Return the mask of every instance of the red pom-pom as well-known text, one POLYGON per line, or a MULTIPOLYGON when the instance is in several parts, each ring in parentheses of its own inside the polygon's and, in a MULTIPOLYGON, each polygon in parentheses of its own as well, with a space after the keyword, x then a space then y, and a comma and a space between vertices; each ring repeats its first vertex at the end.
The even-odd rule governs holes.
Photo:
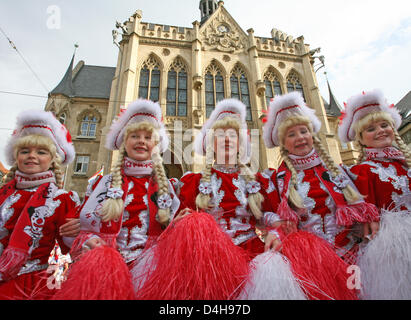
POLYGON ((296 223, 299 221, 299 217, 297 213, 290 207, 288 203, 288 199, 285 197, 283 197, 277 210, 279 215, 282 220, 292 221, 296 223))
POLYGON ((134 290, 130 272, 122 257, 118 251, 108 246, 100 246, 83 254, 70 268, 67 280, 63 283, 60 290, 53 296, 52 300, 134 300, 134 290))
POLYGON ((180 220, 173 223, 165 230, 154 247, 153 259, 146 266, 151 272, 141 288, 136 294, 137 299, 148 300, 221 300, 234 299, 240 293, 242 286, 248 275, 248 257, 246 251, 235 245, 229 236, 222 231, 212 216, 207 213, 193 212, 180 220))
POLYGON ((303 289, 309 298, 313 300, 328 300, 332 299, 339 300, 358 300, 355 290, 352 290, 347 287, 347 280, 349 276, 347 272, 349 265, 340 258, 335 252, 329 243, 323 239, 315 235, 305 231, 299 231, 290 234, 282 241, 282 252, 290 262, 294 275, 300 280, 303 285, 303 289))

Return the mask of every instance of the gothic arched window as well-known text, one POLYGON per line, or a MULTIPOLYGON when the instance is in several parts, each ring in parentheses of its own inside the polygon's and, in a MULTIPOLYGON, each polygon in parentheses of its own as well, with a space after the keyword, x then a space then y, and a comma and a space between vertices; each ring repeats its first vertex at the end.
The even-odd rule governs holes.
POLYGON ((300 91, 305 101, 305 96, 304 94, 303 87, 297 74, 295 71, 293 71, 288 75, 287 80, 287 89, 288 93, 295 91, 300 91))
POLYGON ((172 64, 168 73, 167 96, 167 103, 166 116, 179 116, 183 117, 187 116, 187 75, 186 68, 181 59, 176 59, 173 64, 172 64))
POLYGON ((279 79, 278 77, 273 70, 269 70, 264 74, 265 90, 266 106, 268 109, 271 99, 272 99, 277 95, 282 95, 282 91, 279 79))
POLYGON ((247 78, 243 69, 237 64, 232 71, 230 79, 231 89, 231 97, 242 101, 246 106, 246 120, 251 121, 252 119, 251 106, 249 89, 248 82, 247 78))
POLYGON ((64 112, 60 114, 58 118, 58 120, 59 120, 61 124, 65 124, 66 120, 67 117, 65 113, 64 112))
POLYGON ((149 99, 155 102, 159 101, 160 85, 160 73, 159 64, 156 59, 151 55, 144 63, 140 72, 139 93, 139 98, 149 99))
POLYGON ((214 108, 217 103, 225 98, 224 77, 223 79, 222 73, 220 69, 214 61, 206 68, 205 81, 205 89, 206 111, 206 116, 208 119, 214 108))
POLYGON ((85 137, 95 137, 96 135, 97 123, 97 119, 95 116, 91 115, 86 115, 82 120, 80 128, 80 136, 85 137))

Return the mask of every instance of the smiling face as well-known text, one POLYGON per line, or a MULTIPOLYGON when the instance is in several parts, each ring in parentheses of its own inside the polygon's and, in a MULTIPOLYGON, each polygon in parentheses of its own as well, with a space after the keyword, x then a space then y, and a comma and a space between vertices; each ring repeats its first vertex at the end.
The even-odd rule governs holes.
POLYGON ((18 170, 26 174, 34 174, 43 172, 47 171, 51 167, 52 157, 51 153, 48 149, 44 147, 32 146, 29 146, 18 149, 17 154, 16 161, 18 170))
POLYGON ((386 120, 381 120, 379 121, 373 122, 364 127, 364 128, 360 135, 360 140, 361 144, 369 148, 383 148, 392 146, 392 144, 395 138, 393 129, 390 123, 386 120))
POLYGON ((152 151, 156 144, 156 142, 151 132, 147 130, 136 130, 129 133, 126 139, 125 144, 125 149, 129 158, 139 161, 145 161, 151 159, 152 151))
POLYGON ((284 147, 290 154, 298 156, 304 156, 308 154, 312 151, 313 147, 313 138, 311 133, 307 126, 303 124, 300 124, 289 127, 286 131, 284 137, 284 147))

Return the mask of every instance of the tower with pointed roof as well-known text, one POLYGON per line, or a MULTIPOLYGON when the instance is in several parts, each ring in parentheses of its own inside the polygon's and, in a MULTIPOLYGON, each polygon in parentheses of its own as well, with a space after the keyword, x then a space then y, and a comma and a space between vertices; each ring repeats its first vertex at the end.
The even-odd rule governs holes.
POLYGON ((341 164, 340 148, 334 129, 334 120, 338 118, 335 98, 328 105, 321 96, 314 68, 314 51, 305 41, 303 36, 296 38, 276 28, 267 29, 267 36, 257 36, 252 28, 244 30, 227 10, 223 1, 209 0, 199 0, 200 15, 190 26, 174 26, 143 20, 143 11, 137 10, 125 22, 116 24, 117 29, 113 33, 119 41, 118 62, 116 67, 102 67, 85 65, 81 60, 74 68, 73 58, 62 80, 51 93, 46 109, 54 111, 58 117, 65 118, 76 147, 77 157, 67 172, 68 188, 74 189, 83 195, 87 185, 87 179, 103 166, 106 174, 118 155, 108 151, 104 146, 105 137, 115 116, 131 102, 140 97, 158 101, 163 111, 163 119, 170 135, 170 148, 163 156, 168 177, 180 177, 186 171, 200 172, 205 161, 190 152, 195 134, 208 118, 217 102, 225 98, 237 98, 246 105, 248 127, 251 133, 253 152, 257 160, 253 165, 255 169, 277 168, 279 160, 278 149, 267 150, 261 138, 262 119, 271 99, 277 95, 297 90, 302 93, 308 105, 314 109, 322 124, 320 138, 334 159, 341 164))

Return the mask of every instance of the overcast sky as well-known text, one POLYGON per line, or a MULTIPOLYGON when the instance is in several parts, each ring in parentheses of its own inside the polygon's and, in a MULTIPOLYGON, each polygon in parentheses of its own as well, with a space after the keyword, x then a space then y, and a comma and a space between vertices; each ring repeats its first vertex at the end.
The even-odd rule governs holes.
MULTIPOLYGON (((192 28, 192 22, 200 19, 199 0, 69 0, 35 0, 0 0, 0 27, 15 45, 37 76, 33 74, 21 57, 10 45, 4 34, 0 32, 0 106, 1 110, 0 125, 0 160, 5 165, 4 147, 14 125, 17 114, 24 110, 36 109, 43 110, 47 98, 1 93, 6 92, 44 96, 56 86, 64 75, 74 50, 74 43, 79 43, 75 63, 83 59, 87 65, 116 66, 118 50, 112 43, 111 33, 117 21, 124 22, 139 8, 143 13, 143 21, 192 28), (59 11, 60 21, 53 20, 59 11)), ((341 105, 352 95, 362 91, 377 88, 382 89, 390 102, 397 104, 411 89, 411 2, 407 0, 346 0, 342 1, 318 0, 281 0, 224 0, 225 7, 244 30, 254 28, 256 36, 269 37, 272 28, 278 29, 296 38, 303 35, 306 43, 310 44, 312 49, 321 47, 321 54, 325 56, 326 67, 317 72, 321 93, 325 99, 329 99, 324 74, 325 70, 335 95, 341 105)))

